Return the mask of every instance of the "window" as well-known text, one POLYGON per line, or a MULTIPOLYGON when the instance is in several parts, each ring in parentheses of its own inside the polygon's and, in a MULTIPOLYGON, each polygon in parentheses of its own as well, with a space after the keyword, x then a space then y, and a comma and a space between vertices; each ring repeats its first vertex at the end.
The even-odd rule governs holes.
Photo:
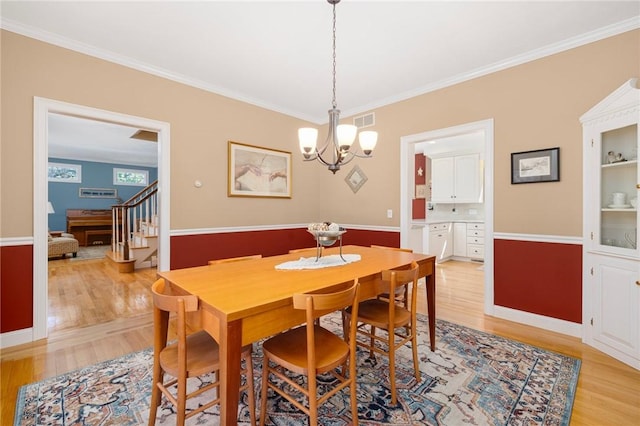
POLYGON ((141 170, 137 170, 114 168, 113 171, 114 175, 113 181, 114 185, 146 186, 148 185, 148 171, 141 170))
POLYGON ((73 164, 52 163, 48 163, 48 181, 54 182, 77 183, 81 183, 82 181, 81 165, 73 164))

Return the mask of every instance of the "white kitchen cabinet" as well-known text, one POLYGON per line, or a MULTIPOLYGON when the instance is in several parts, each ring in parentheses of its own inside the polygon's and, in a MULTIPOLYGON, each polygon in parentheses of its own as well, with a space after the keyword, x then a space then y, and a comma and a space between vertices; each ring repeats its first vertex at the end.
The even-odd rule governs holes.
POLYGON ((431 170, 432 192, 431 201, 434 203, 481 203, 483 199, 483 189, 482 170, 479 153, 469 154, 438 158, 433 158, 431 164, 431 170))
POLYGON ((467 224, 463 222, 456 222, 453 226, 453 255, 459 257, 467 257, 467 224))
POLYGON ((466 223, 467 249, 467 256, 472 259, 477 260, 484 260, 484 223, 466 223))
POLYGON ((447 223, 429 224, 429 235, 428 242, 429 254, 436 255, 436 261, 440 262, 449 258, 453 255, 453 240, 452 223, 447 223))
POLYGON ((638 133, 640 110, 640 93, 636 79, 631 79, 582 116, 584 160, 583 175, 584 222, 583 239, 583 341, 640 370, 640 253, 637 246, 638 236, 638 211, 630 200, 637 198, 640 179, 637 157, 640 141, 638 133), (613 197, 614 193, 625 194, 613 197))

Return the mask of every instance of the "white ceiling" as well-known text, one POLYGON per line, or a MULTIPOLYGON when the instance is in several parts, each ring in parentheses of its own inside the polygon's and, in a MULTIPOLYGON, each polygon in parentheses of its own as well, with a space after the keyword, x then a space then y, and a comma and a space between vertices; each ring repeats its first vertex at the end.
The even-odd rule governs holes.
POLYGON ((52 113, 48 118, 48 141, 49 157, 58 158, 153 167, 157 167, 158 159, 157 143, 131 138, 138 130, 136 128, 52 113))
MULTIPOLYGON (((2 0, 0 12, 3 28, 181 82, 320 124, 327 122, 327 111, 331 105, 331 6, 324 0, 276 1, 152 1, 130 2, 86 1, 50 2, 2 0)), ((354 115, 391 103, 609 36, 640 27, 640 1, 377 1, 343 0, 337 7, 337 102, 343 116, 354 115)))

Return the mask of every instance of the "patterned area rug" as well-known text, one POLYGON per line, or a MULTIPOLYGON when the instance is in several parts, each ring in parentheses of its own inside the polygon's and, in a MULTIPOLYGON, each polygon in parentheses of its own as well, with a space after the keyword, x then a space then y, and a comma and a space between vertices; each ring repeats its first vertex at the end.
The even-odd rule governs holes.
POLYGON ((94 259, 98 259, 105 258, 107 250, 110 250, 110 245, 92 245, 94 246, 80 247, 76 258, 71 258, 72 262, 73 261, 94 259))
MULTIPOLYGON (((428 347, 428 328, 425 316, 419 316, 419 352, 422 377, 417 383, 412 372, 411 352, 408 345, 398 352, 397 373, 398 404, 392 406, 388 381, 389 373, 386 359, 378 357, 377 362, 368 358, 368 353, 359 352, 358 381, 359 424, 368 425, 568 425, 580 367, 579 360, 444 321, 437 320, 437 350, 433 354, 428 347)), ((148 349, 67 374, 22 387, 19 392, 14 425, 139 425, 148 422, 153 350, 148 349)), ((351 425, 348 389, 321 405, 319 417, 322 425, 351 425)), ((281 398, 269 395, 267 424, 292 425, 308 424, 306 417, 281 398)), ((216 407, 189 420, 187 424, 219 425, 218 411, 216 407)), ((175 414, 165 400, 157 413, 157 424, 175 424, 175 414)), ((256 398, 259 404, 261 368, 261 348, 255 344, 254 367, 256 375, 256 398)), ((249 424, 249 415, 244 393, 239 408, 239 424, 249 424)), ((341 329, 339 315, 333 314, 323 318, 323 327, 341 329)), ((190 386, 196 387, 204 382, 190 378, 190 386)), ((205 393, 201 398, 212 398, 205 393)))

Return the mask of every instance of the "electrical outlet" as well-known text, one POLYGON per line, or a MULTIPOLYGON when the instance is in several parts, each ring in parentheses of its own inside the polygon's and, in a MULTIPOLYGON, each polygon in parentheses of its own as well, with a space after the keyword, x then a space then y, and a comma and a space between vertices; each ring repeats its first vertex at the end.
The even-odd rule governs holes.
POLYGON ((393 217, 393 213, 392 209, 388 209, 387 212, 387 218, 391 218, 393 217))

